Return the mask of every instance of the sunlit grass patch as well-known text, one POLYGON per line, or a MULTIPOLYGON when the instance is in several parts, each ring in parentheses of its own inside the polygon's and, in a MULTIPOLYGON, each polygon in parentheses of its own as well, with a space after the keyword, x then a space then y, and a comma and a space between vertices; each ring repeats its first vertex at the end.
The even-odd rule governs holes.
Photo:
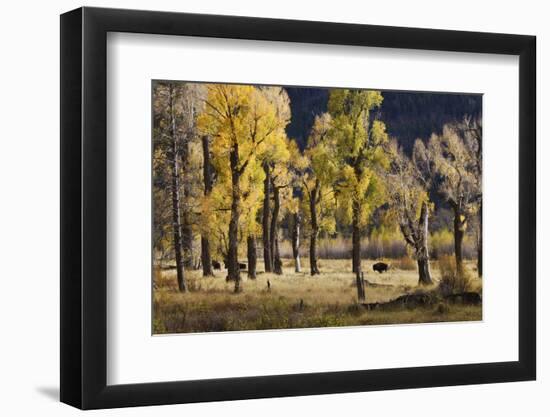
MULTIPOLYGON (((412 309, 399 308, 369 311, 362 305, 357 303, 357 291, 355 285, 355 276, 351 271, 351 262, 347 260, 320 260, 321 275, 311 277, 304 259, 304 272, 296 273, 290 260, 284 260, 284 275, 260 273, 255 280, 247 279, 243 272, 242 293, 233 294, 233 283, 225 280, 225 271, 216 271, 216 277, 202 277, 201 271, 186 271, 189 291, 181 294, 177 289, 175 270, 165 270, 155 273, 155 285, 153 295, 153 333, 209 332, 347 326, 363 325, 481 320, 481 306, 449 305, 434 305, 412 309), (268 279, 271 284, 269 290, 267 284, 268 279)), ((420 291, 417 287, 418 278, 416 270, 402 270, 395 267, 383 274, 372 271, 372 261, 363 261, 364 276, 366 281, 366 303, 384 303, 403 295, 420 291)), ((436 290, 439 279, 438 267, 432 267, 435 283, 431 288, 423 287, 421 291, 436 290)), ((262 271, 264 266, 260 263, 257 270, 262 271)), ((476 284, 480 288, 480 281, 476 284)))

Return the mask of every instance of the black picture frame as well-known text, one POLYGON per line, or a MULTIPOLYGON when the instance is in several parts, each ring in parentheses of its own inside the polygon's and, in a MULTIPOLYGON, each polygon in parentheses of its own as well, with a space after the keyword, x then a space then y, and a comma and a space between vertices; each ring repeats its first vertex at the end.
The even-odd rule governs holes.
POLYGON ((536 81, 536 38, 531 36, 301 21, 97 8, 84 7, 61 15, 61 364, 61 401, 79 408, 88 409, 292 396, 532 380, 536 378, 536 81), (107 180, 106 41, 108 32, 120 32, 276 41, 500 54, 519 56, 519 264, 519 361, 506 362, 264 376, 107 386, 107 267, 107 180))

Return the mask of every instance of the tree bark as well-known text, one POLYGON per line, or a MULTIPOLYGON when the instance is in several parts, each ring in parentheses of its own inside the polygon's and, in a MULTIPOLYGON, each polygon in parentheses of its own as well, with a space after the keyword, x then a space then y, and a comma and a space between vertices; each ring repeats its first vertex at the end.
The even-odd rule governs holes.
POLYGON ((429 267, 429 260, 427 259, 418 258, 417 260, 417 264, 419 273, 419 280, 418 284, 421 285, 429 285, 433 283, 429 267))
POLYGON ((456 265, 457 273, 460 274, 463 272, 463 261, 462 246, 464 234, 464 221, 462 218, 461 212, 458 208, 454 208, 454 245, 456 265))
MULTIPOLYGON (((477 264, 478 276, 480 279, 482 276, 482 272, 483 264, 482 260, 483 244, 483 231, 482 222, 483 218, 482 201, 482 195, 479 204, 479 227, 478 246, 477 250, 478 254, 477 264)), ((477 173, 481 181, 482 174, 482 143, 483 145, 482 136, 482 128, 480 123, 477 123, 477 127, 475 132, 475 136, 477 140, 478 145, 477 154, 477 173)), ((480 191, 482 191, 481 187, 480 185, 480 191)))
POLYGON ((168 155, 171 162, 171 185, 172 217, 173 241, 175 255, 178 287, 181 292, 187 291, 181 241, 180 205, 179 204, 179 179, 178 152, 177 133, 174 103, 175 99, 175 89, 173 84, 169 84, 169 100, 170 126, 171 146, 168 155))
POLYGON ((273 264, 273 272, 278 275, 282 275, 282 263, 280 257, 278 241, 278 217, 280 209, 280 203, 279 188, 273 184, 272 185, 273 194, 274 198, 273 211, 271 219, 270 232, 270 239, 271 257, 273 264))
POLYGON ((312 228, 312 233, 310 237, 310 271, 312 276, 319 274, 320 274, 320 272, 317 265, 317 241, 318 229, 317 231, 312 228))
POLYGON ((359 223, 360 209, 359 202, 353 201, 352 226, 352 272, 357 274, 357 273, 361 272, 361 240, 359 223))
POLYGON ((271 177, 270 169, 268 163, 264 161, 263 166, 265 175, 264 186, 264 195, 262 219, 262 238, 263 246, 264 264, 265 272, 272 272, 273 269, 270 233, 270 199, 271 177))
MULTIPOLYGON (((209 140, 208 136, 202 136, 203 162, 203 169, 204 191, 204 196, 209 196, 212 189, 212 174, 210 158, 209 144, 209 140)), ((203 276, 214 276, 212 265, 210 246, 208 237, 203 234, 201 236, 201 257, 203 273, 203 276)))
POLYGON ((317 199, 318 189, 320 186, 318 180, 313 191, 310 195, 310 206, 311 224, 310 249, 310 272, 312 276, 320 273, 317 263, 317 239, 319 231, 319 228, 317 216, 317 199))
MULTIPOLYGON (((184 204, 182 212, 183 212, 182 221, 182 242, 184 258, 184 266, 188 269, 194 268, 193 261, 193 235, 191 214, 189 204, 184 204)), ((181 160, 182 158, 182 175, 184 202, 189 202, 192 193, 191 188, 191 182, 189 178, 189 172, 188 165, 190 149, 189 148, 189 142, 186 137, 183 143, 181 160)))
POLYGON ((295 272, 300 273, 301 271, 301 266, 299 249, 300 243, 299 239, 300 237, 300 231, 301 217, 299 212, 293 214, 293 218, 292 241, 292 245, 293 255, 295 267, 295 272))
POLYGON ((419 222, 419 237, 417 253, 417 260, 419 275, 419 285, 429 285, 433 283, 431 276, 429 261, 428 239, 429 235, 428 226, 428 218, 429 214, 427 201, 422 204, 419 222))
POLYGON ((280 257, 279 247, 279 243, 278 238, 276 238, 274 244, 274 273, 278 275, 282 275, 283 274, 282 265, 282 261, 280 257))
POLYGON ((212 262, 210 248, 209 240, 203 236, 201 236, 201 258, 203 274, 204 277, 214 276, 212 266, 212 262))
POLYGON ((359 302, 365 301, 364 279, 361 267, 361 242, 359 222, 360 207, 358 202, 354 201, 353 203, 352 236, 352 270, 356 275, 356 285, 359 302))
POLYGON ((248 278, 252 279, 256 279, 257 254, 256 253, 256 237, 252 235, 247 237, 247 249, 248 271, 248 278))
POLYGON ((483 273, 482 272, 483 264, 482 260, 483 248, 483 233, 482 220, 483 216, 482 211, 482 204, 480 201, 479 214, 479 229, 478 234, 477 255, 477 265, 478 277, 481 278, 483 273))
POLYGON ((240 269, 238 263, 238 228, 240 213, 240 184, 239 161, 238 145, 234 143, 230 152, 230 161, 232 185, 232 192, 231 213, 228 234, 228 241, 229 241, 227 265, 228 269, 228 280, 233 280, 235 283, 234 292, 240 292, 240 269))
POLYGON ((360 302, 364 302, 366 298, 365 295, 365 284, 363 274, 363 272, 357 272, 356 275, 356 285, 358 297, 358 301, 360 302))

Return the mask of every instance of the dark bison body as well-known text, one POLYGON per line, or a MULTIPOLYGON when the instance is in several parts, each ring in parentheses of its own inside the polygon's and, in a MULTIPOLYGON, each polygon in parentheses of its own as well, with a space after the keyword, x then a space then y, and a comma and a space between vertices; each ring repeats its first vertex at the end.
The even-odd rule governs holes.
POLYGON ((212 265, 213 269, 217 270, 221 270, 221 266, 220 262, 214 260, 213 262, 212 260, 212 265))
MULTIPOLYGON (((240 271, 241 270, 246 270, 247 266, 245 263, 238 263, 240 271)), ((225 260, 224 262, 224 268, 227 269, 228 269, 228 264, 225 260)))
POLYGON ((389 267, 389 264, 382 262, 378 262, 374 264, 373 265, 373 270, 376 272, 382 273, 388 271, 389 267))

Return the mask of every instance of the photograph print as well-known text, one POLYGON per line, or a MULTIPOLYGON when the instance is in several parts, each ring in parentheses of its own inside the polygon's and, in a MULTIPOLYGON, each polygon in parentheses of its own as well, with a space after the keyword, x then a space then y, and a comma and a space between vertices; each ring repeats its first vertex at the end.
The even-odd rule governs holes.
POLYGON ((164 80, 152 80, 152 334, 165 334, 468 321, 482 321, 482 94, 210 83, 164 80))

